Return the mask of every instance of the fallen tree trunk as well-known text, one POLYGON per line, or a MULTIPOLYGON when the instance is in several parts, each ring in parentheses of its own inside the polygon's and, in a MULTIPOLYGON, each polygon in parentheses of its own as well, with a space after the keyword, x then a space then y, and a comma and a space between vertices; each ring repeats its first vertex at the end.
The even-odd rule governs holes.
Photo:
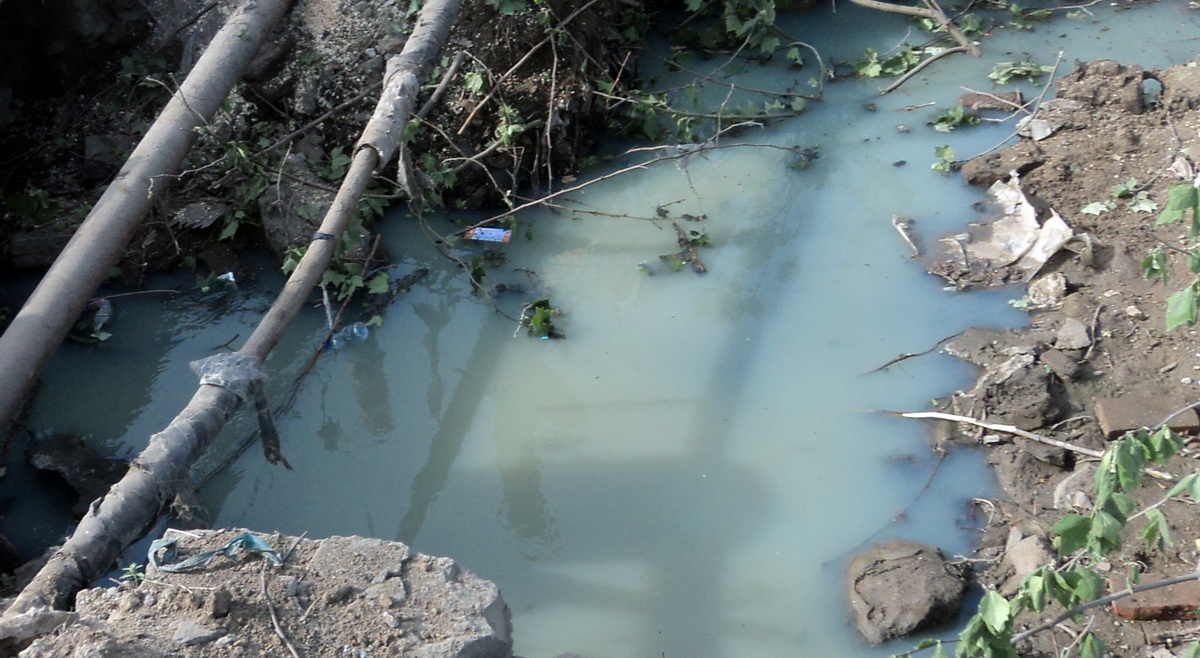
POLYGON ((291 0, 250 0, 233 12, 166 106, 0 338, 0 430, 8 424, 45 365, 61 343, 87 303, 110 272, 149 209, 168 186, 168 176, 176 173, 198 136, 197 128, 207 124, 256 54, 263 40, 287 9, 291 0))
POLYGON ((67 607, 76 592, 104 573, 127 546, 138 539, 176 492, 187 485, 190 467, 237 409, 252 386, 261 379, 260 365, 307 299, 324 272, 373 172, 388 162, 398 148, 422 79, 441 49, 458 14, 461 0, 428 0, 420 12, 417 25, 401 53, 389 60, 384 88, 375 111, 358 144, 350 169, 310 246, 274 304, 238 353, 213 356, 195 365, 201 373, 201 385, 185 409, 164 430, 154 435, 145 451, 131 463, 128 474, 104 497, 94 502, 72 536, 22 592, 0 622, 0 638, 4 638, 4 622, 39 609, 67 607))

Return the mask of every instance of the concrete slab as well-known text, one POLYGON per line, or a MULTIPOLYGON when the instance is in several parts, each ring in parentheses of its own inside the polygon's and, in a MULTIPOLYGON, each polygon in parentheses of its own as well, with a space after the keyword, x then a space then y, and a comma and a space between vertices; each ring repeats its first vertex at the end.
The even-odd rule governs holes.
MULTIPOLYGON (((1144 427, 1153 428, 1169 415, 1187 405, 1190 401, 1184 401, 1177 398, 1162 396, 1151 397, 1096 398, 1095 403, 1096 414, 1105 436, 1110 440, 1118 438, 1126 432, 1144 427)), ((1190 409, 1175 417, 1168 425, 1177 432, 1190 433, 1200 431, 1200 416, 1195 409, 1190 409)))

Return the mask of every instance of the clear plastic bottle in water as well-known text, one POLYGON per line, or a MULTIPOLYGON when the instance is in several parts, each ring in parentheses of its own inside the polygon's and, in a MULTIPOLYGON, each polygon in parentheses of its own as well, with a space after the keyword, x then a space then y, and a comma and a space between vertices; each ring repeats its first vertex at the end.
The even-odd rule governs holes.
POLYGON ((330 339, 330 346, 337 351, 347 346, 364 342, 369 336, 370 330, 363 322, 355 322, 334 334, 330 339))

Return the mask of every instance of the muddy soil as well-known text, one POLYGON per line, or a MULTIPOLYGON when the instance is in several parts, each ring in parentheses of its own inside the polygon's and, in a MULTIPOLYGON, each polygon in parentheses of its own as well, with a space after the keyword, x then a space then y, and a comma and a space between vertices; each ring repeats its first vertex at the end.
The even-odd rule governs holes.
MULTIPOLYGON (((1173 251, 1189 246, 1189 220, 1159 227, 1154 221, 1168 202, 1168 188, 1191 180, 1183 162, 1200 150, 1200 70, 1195 64, 1148 72, 1133 64, 1102 61, 1081 64, 1056 83, 1057 101, 1037 113, 1054 132, 1038 142, 1026 137, 1010 148, 967 162, 962 171, 969 182, 985 186, 1019 171, 1022 188, 1039 204, 1057 210, 1078 236, 1087 235, 1053 257, 1033 279, 1058 282, 1062 295, 1051 294, 1047 307, 1029 304, 1031 327, 1018 331, 972 330, 946 346, 947 351, 982 366, 982 375, 973 390, 957 392, 946 405, 953 413, 1016 427, 1085 448, 1102 451, 1108 443, 1097 416, 1097 400, 1117 397, 1149 410, 1155 405, 1174 410, 1200 399, 1200 346, 1193 326, 1165 330, 1166 296, 1192 282, 1186 255, 1173 251), (1168 286, 1143 279, 1142 259, 1159 247, 1170 255, 1168 286), (1142 191, 1159 209, 1139 211, 1133 203, 1142 191), (1112 188, 1133 179, 1134 191, 1118 199, 1112 188), (1096 215, 1082 210, 1095 202, 1111 202, 1113 206, 1096 215)), ((962 423, 957 430, 969 440, 990 446, 988 457, 1008 498, 980 505, 986 525, 980 550, 980 581, 1010 593, 1016 582, 1017 544, 1026 539, 1034 561, 1049 558, 1050 529, 1065 513, 1088 509, 1095 458, 962 423), (1062 483, 1077 472, 1078 487, 1062 483)), ((1053 656, 1073 642, 1075 634, 1090 628, 1117 656, 1171 656, 1170 647, 1196 637, 1194 602, 1184 597, 1183 619, 1174 621, 1132 621, 1119 617, 1108 607, 1094 610, 1018 647, 1025 656, 1053 656)), ((1124 532, 1124 548, 1092 567, 1111 577, 1111 587, 1123 589, 1132 564, 1143 566, 1142 583, 1197 570, 1200 515, 1195 506, 1174 501, 1163 506, 1175 543, 1163 553, 1152 549, 1137 534, 1144 522, 1132 521, 1124 532)), ((1166 469, 1177 478, 1196 470, 1200 446, 1194 437, 1166 469)), ((1171 483, 1147 478, 1133 497, 1142 505, 1157 501, 1171 483)), ((1031 627, 1046 618, 1027 614, 1017 626, 1031 627)), ((1159 412, 1149 426, 1167 416, 1159 412)))

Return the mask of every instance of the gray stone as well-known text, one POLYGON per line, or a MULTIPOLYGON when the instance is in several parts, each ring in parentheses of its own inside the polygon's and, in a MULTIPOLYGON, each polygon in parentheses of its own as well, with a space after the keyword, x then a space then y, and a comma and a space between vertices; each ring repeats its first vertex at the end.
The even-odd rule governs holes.
POLYGON ((174 639, 185 646, 197 646, 211 642, 226 634, 224 631, 219 629, 210 629, 190 621, 183 621, 178 624, 174 639))
POLYGON ((852 612, 858 629, 870 643, 875 644, 933 627, 954 618, 961 606, 967 587, 964 567, 949 564, 939 548, 901 540, 897 540, 876 546, 854 558, 847 571, 847 585, 852 612))
POLYGON ((1067 281, 1065 275, 1056 272, 1039 278, 1028 285, 1028 294, 1032 305, 1038 307, 1050 307, 1059 305, 1066 295, 1067 281))
POLYGON ((1062 352, 1055 349, 1051 349, 1046 351, 1039 355, 1039 362, 1043 364, 1048 368, 1063 381, 1070 381, 1075 379, 1081 370, 1079 364, 1062 352))
POLYGON ((1094 488, 1094 475, 1097 467, 1092 463, 1085 463, 1056 485, 1053 494, 1053 505, 1056 510, 1073 511, 1086 514, 1091 510, 1091 500, 1090 495, 1094 488))
POLYGON ((1010 529, 1001 570, 1011 570, 1011 573, 1001 586, 999 591, 1007 596, 1016 593, 1025 577, 1043 566, 1054 564, 1055 560, 1053 553, 1042 539, 1035 535, 1026 536, 1015 526, 1010 529))
POLYGON ((1056 335, 1055 347, 1062 349, 1084 349, 1092 344, 1087 325, 1075 318, 1065 318, 1056 335))

